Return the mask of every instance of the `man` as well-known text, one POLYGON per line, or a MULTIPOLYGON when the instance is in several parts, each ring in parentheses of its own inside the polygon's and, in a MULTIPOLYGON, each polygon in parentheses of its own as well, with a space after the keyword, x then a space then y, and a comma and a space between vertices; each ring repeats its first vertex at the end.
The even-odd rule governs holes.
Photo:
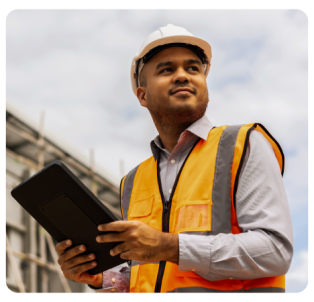
POLYGON ((72 243, 64 241, 58 244, 59 262, 64 273, 68 279, 87 284, 98 291, 151 292, 285 292, 285 274, 289 268, 293 252, 291 218, 282 178, 284 167, 284 156, 280 146, 264 127, 259 124, 213 127, 205 115, 209 100, 206 79, 210 67, 211 49, 207 42, 195 37, 183 28, 169 25, 151 34, 145 41, 139 54, 134 58, 131 69, 132 88, 142 106, 148 108, 159 134, 151 143, 152 156, 128 173, 121 181, 121 208, 123 220, 99 226, 99 230, 110 232, 97 238, 98 242, 123 242, 110 251, 112 256, 120 254, 121 259, 131 260, 131 269, 121 266, 92 277, 86 271, 96 265, 95 256, 79 256, 86 249, 73 248, 65 251, 72 243))

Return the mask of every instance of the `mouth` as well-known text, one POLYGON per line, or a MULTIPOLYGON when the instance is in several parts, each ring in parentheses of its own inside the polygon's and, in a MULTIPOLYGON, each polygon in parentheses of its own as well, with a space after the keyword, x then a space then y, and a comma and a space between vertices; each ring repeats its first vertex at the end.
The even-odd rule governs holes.
POLYGON ((172 95, 181 96, 188 96, 194 94, 194 91, 192 89, 188 88, 179 88, 175 90, 172 93, 172 95))

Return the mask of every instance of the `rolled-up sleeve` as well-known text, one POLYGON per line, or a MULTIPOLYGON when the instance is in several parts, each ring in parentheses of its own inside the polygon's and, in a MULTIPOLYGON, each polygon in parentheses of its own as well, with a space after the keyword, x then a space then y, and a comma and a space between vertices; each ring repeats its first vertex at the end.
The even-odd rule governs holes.
POLYGON ((279 166, 272 147, 259 131, 253 130, 250 137, 247 151, 240 175, 236 197, 236 208, 238 223, 243 233, 237 234, 222 234, 206 236, 201 236, 185 234, 179 234, 179 271, 193 271, 208 280, 215 281, 226 279, 251 279, 284 275, 289 269, 293 253, 293 235, 290 211, 286 194, 279 166))

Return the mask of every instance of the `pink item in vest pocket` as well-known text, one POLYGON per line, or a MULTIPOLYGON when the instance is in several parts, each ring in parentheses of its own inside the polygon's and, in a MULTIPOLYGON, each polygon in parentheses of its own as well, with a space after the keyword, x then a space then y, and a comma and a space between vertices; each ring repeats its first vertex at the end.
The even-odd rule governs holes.
POLYGON ((129 267, 121 266, 120 265, 115 267, 104 272, 103 273, 103 281, 102 288, 104 289, 109 288, 116 289, 113 291, 118 292, 129 292, 130 284, 130 269, 129 267))

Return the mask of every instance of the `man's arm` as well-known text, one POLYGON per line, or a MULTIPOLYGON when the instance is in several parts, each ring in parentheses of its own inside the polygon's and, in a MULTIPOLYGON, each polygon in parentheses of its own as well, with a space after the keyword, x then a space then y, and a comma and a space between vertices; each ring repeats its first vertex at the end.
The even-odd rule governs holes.
POLYGON ((279 166, 272 148, 262 134, 254 130, 251 134, 246 156, 240 176, 238 188, 236 195, 236 207, 238 223, 243 233, 239 234, 220 234, 208 237, 184 234, 179 234, 179 270, 184 271, 194 270, 198 274, 206 279, 213 281, 228 279, 252 279, 273 276, 279 276, 285 274, 288 270, 291 262, 293 251, 293 239, 292 226, 288 202, 279 166))
POLYGON ((131 259, 144 262, 165 261, 171 261, 179 264, 179 271, 193 271, 206 279, 213 281, 228 279, 252 279, 273 276, 279 276, 285 274, 288 270, 291 262, 293 251, 292 225, 288 203, 279 167, 272 148, 265 138, 258 131, 252 131, 250 138, 247 152, 240 176, 237 194, 237 216, 239 225, 244 233, 238 234, 225 234, 211 235, 206 237, 196 235, 163 233, 139 221, 119 221, 99 226, 100 231, 117 232, 99 236, 98 242, 106 242, 125 241, 112 250, 111 256, 119 254, 122 259, 131 259))
POLYGON ((99 224, 98 230, 105 232, 110 232, 103 235, 97 236, 96 241, 100 243, 111 242, 122 242, 122 243, 113 248, 110 252, 111 256, 115 256, 119 254, 122 259, 146 262, 170 261, 178 264, 179 256, 179 249, 178 234, 166 233, 160 231, 140 221, 116 221, 100 225, 99 224))
MULTIPOLYGON (((97 237, 97 242, 123 242, 111 250, 110 254, 113 256, 120 254, 121 259, 130 259, 143 262, 170 261, 178 264, 179 258, 179 248, 178 235, 174 234, 164 233, 151 227, 140 221, 117 221, 111 223, 100 225, 98 230, 112 232, 97 237)), ((130 269, 122 266, 119 266, 103 272, 103 282, 101 288, 94 288, 89 286, 99 292, 129 292, 130 273, 130 269)))

